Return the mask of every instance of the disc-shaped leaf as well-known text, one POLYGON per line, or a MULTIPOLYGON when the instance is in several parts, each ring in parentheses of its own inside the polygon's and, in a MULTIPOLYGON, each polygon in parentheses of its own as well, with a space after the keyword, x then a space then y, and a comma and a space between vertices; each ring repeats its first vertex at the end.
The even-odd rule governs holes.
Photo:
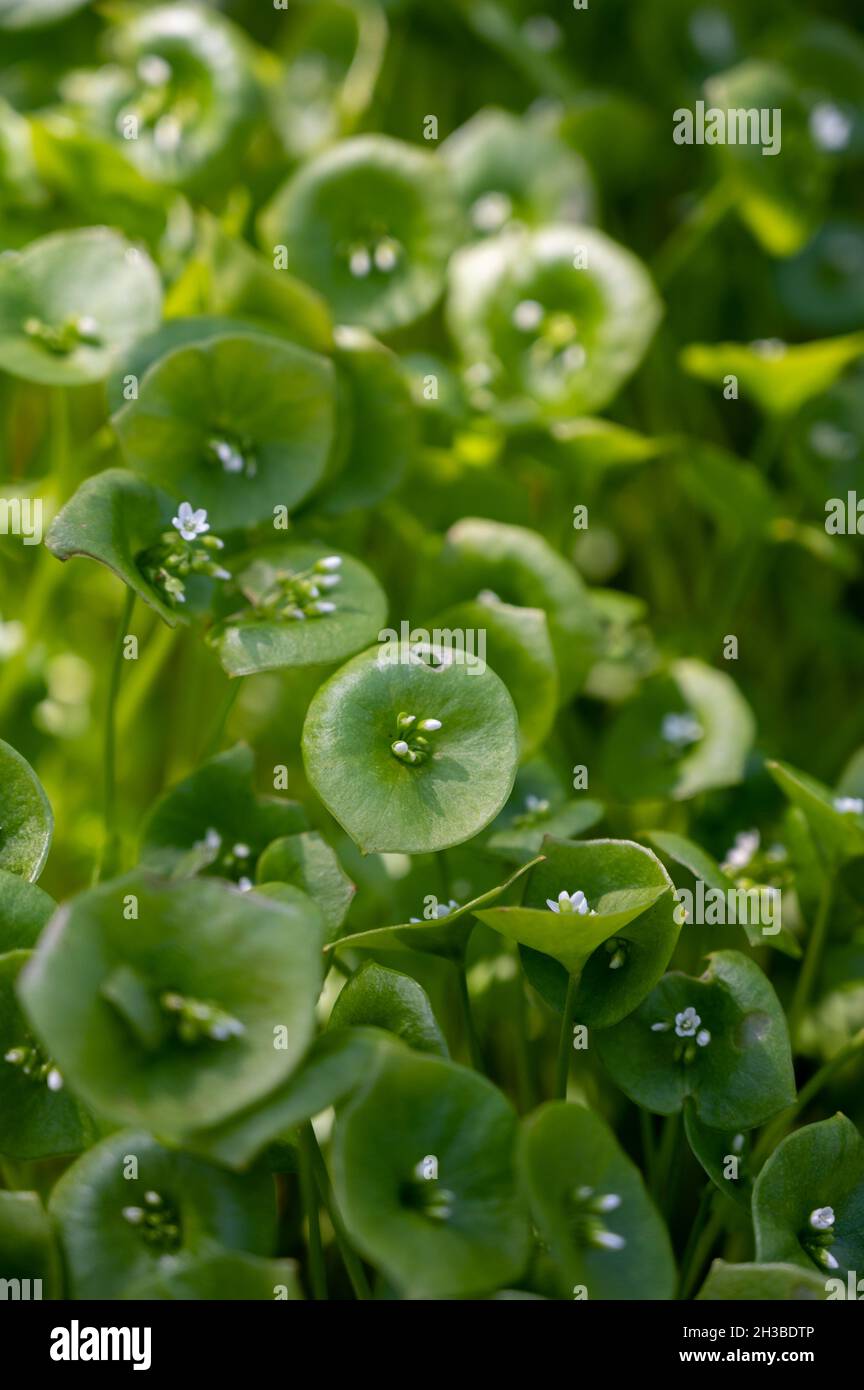
POLYGON ((703 1286, 695 1298, 704 1301, 816 1301, 827 1297, 824 1275, 807 1272, 792 1264, 774 1263, 731 1264, 715 1259, 703 1286))
POLYGON ((47 1214, 37 1193, 32 1191, 0 1191, 0 1263, 6 1279, 41 1281, 41 1285, 30 1284, 31 1297, 54 1298, 59 1296, 61 1275, 54 1234, 47 1214))
POLYGON ((230 560, 234 581, 218 594, 215 625, 208 636, 229 676, 239 676, 267 670, 333 664, 347 658, 377 639, 387 617, 387 600, 377 580, 367 567, 351 556, 313 541, 268 546, 230 560), (338 561, 339 566, 324 574, 315 569, 338 561), (338 576, 338 584, 328 590, 326 580, 338 576), (320 602, 332 607, 332 611, 318 611, 320 602), (298 597, 297 584, 308 586, 298 597))
POLYGON ((273 335, 238 333, 179 348, 157 361, 141 381, 138 398, 128 402, 113 418, 128 466, 196 508, 205 507, 214 532, 228 531, 274 518, 274 507, 294 508, 323 477, 334 432, 334 392, 332 366, 325 358, 273 335))
POLYGON ((692 1103, 688 1100, 684 1106, 684 1120, 686 1136, 694 1156, 719 1190, 742 1206, 749 1212, 753 1186, 753 1176, 749 1166, 750 1152, 749 1137, 742 1132, 720 1131, 705 1124, 700 1120, 692 1103))
POLYGON ((601 820, 604 812, 602 804, 587 797, 581 800, 566 801, 554 808, 544 809, 533 804, 525 805, 524 799, 519 807, 507 808, 498 819, 500 824, 489 837, 485 846, 487 850, 510 862, 526 863, 540 852, 544 838, 548 835, 554 839, 575 839, 601 820))
POLYGON ((266 1259, 239 1252, 220 1252, 177 1261, 177 1267, 154 1275, 125 1289, 122 1295, 123 1299, 147 1301, 268 1301, 303 1300, 296 1262, 292 1260, 266 1259))
POLYGON ((558 1269, 562 1296, 571 1297, 574 1286, 583 1285, 589 1299, 641 1300, 673 1298, 675 1283, 675 1264, 668 1233, 644 1186, 641 1175, 601 1118, 582 1106, 556 1102, 543 1106, 524 1121, 520 1149, 520 1169, 536 1226, 558 1269))
POLYGON ((458 217, 443 165, 433 155, 384 135, 366 135, 339 143, 304 165, 276 194, 259 219, 260 239, 268 250, 282 244, 287 250, 288 270, 320 291, 329 300, 337 320, 382 333, 408 324, 433 307, 442 290, 445 264, 458 236, 458 217))
POLYGON ((49 895, 33 884, 12 873, 0 869, 0 954, 15 950, 32 948, 56 907, 49 895))
POLYGON ((305 812, 298 803, 275 797, 256 795, 253 784, 254 756, 248 745, 240 744, 215 756, 165 793, 152 807, 142 831, 141 864, 155 872, 167 874, 207 872, 237 881, 254 879, 257 860, 266 846, 276 839, 306 830, 305 812))
MULTIPOLYGON (((164 492, 127 470, 111 468, 86 479, 54 519, 46 539, 47 548, 62 561, 77 555, 88 556, 107 566, 169 625, 174 627, 184 611, 184 605, 176 604, 163 587, 152 580, 146 572, 146 554, 159 545, 161 536, 171 530, 173 517, 177 515, 177 503, 164 492)), ((209 592, 214 582, 200 576, 191 576, 189 583, 201 586, 201 592, 209 592)))
POLYGON ((528 978, 550 1003, 560 1008, 567 989, 567 974, 578 982, 573 1014, 580 1022, 606 1028, 633 1009, 659 979, 671 956, 680 929, 674 915, 673 884, 653 852, 630 841, 604 840, 573 842, 544 839, 543 858, 529 874, 521 907, 488 908, 476 913, 480 920, 520 944, 528 978), (581 893, 588 904, 585 912, 559 906, 562 892, 571 900, 581 893), (554 970, 533 958, 539 953, 558 965, 554 970))
POLYGON ((410 976, 369 961, 346 982, 333 1007, 328 1026, 337 1028, 355 1026, 376 1027, 392 1033, 413 1050, 448 1057, 449 1050, 425 989, 410 976))
POLYGON ((627 801, 667 797, 678 800, 687 799, 704 790, 733 785, 741 780, 755 733, 753 714, 731 677, 694 659, 674 661, 668 673, 652 677, 623 708, 609 734, 605 752, 605 773, 616 795, 627 801))
POLYGON ((755 1127, 795 1100, 795 1088, 788 1031, 781 1007, 769 980, 752 960, 735 951, 712 952, 706 972, 696 979, 677 972, 666 975, 632 1015, 597 1036, 598 1055, 617 1085, 638 1104, 659 1114, 677 1114, 686 1098, 691 1096, 698 1118, 709 1127, 738 1133, 755 1127))
POLYGON ((437 604, 475 598, 488 590, 504 604, 545 610, 559 671, 562 699, 573 693, 584 679, 599 649, 600 625, 587 590, 577 571, 535 531, 482 518, 469 517, 461 520, 449 529, 439 565, 428 580, 433 589, 430 599, 437 604))
POLYGON ((311 900, 289 905, 209 879, 162 881, 138 871, 79 895, 61 908, 36 950, 19 988, 31 1023, 72 1086, 101 1113, 118 1122, 139 1122, 168 1139, 190 1128, 213 1124, 261 1097, 291 1074, 311 1041, 321 974, 322 919, 311 900))
POLYGON ((45 793, 35 773, 26 760, 9 744, 0 739, 0 870, 17 875, 32 882, 38 879, 47 858, 53 834, 53 816, 45 793))
POLYGON ((276 1237, 276 1213, 272 1177, 260 1171, 240 1178, 187 1155, 167 1150, 146 1133, 123 1129, 100 1142, 64 1173, 52 1192, 48 1209, 59 1231, 68 1277, 68 1297, 76 1299, 116 1299, 134 1285, 153 1278, 177 1275, 189 1259, 215 1253, 214 1246, 266 1256, 271 1253, 276 1237))
POLYGON ((387 1056, 370 1085, 357 1095, 337 1119, 333 1151, 333 1177, 337 1200, 349 1233, 359 1248, 408 1298, 468 1297, 487 1293, 518 1278, 527 1255, 527 1226, 514 1175, 516 1118, 503 1094, 481 1076, 444 1059, 400 1050, 387 1056))
POLYGON ((92 1128, 69 1091, 55 1061, 44 1049, 19 1004, 16 989, 19 975, 31 957, 28 951, 14 950, 0 957, 0 1113, 3 1117, 0 1132, 0 1155, 17 1160, 27 1160, 80 1152, 92 1138, 92 1128))
POLYGON ((450 328, 463 360, 475 407, 482 410, 494 409, 513 422, 568 418, 603 410, 638 366, 659 322, 661 306, 644 265, 629 251, 593 228, 560 224, 543 227, 535 232, 508 232, 457 252, 451 263, 447 313, 450 328))
POLYGON ((830 1276, 845 1279, 849 1272, 864 1269, 864 1141, 855 1125, 840 1113, 830 1119, 805 1126, 784 1139, 766 1162, 754 1185, 753 1214, 757 1260, 786 1262, 830 1276))
POLYGON ((858 809, 859 799, 834 797, 830 790, 816 779, 784 763, 770 761, 766 767, 789 801, 802 811, 820 852, 827 862, 836 864, 864 854, 864 813, 858 809))
POLYGON ((96 227, 54 233, 31 243, 20 252, 6 254, 0 264, 0 367, 13 375, 46 385, 73 386, 106 378, 115 361, 134 339, 156 329, 161 313, 161 287, 157 270, 146 254, 109 229, 96 227))
POLYGON ((518 756, 518 728, 515 710, 505 686, 491 668, 468 664, 460 655, 424 644, 414 648, 396 640, 354 657, 321 687, 310 704, 303 732, 303 755, 308 777, 318 796, 363 851, 424 853, 461 843, 481 830, 500 811, 512 787, 518 756), (400 727, 400 716, 412 717, 419 731, 427 720, 442 726, 422 734, 400 727), (393 750, 408 742, 406 754, 393 750))
POLYGON ((327 939, 332 940, 342 924, 356 890, 354 885, 343 870, 334 851, 316 831, 281 837, 270 843, 259 857, 256 870, 257 880, 260 884, 283 883, 292 884, 313 898, 321 910, 327 930, 327 939))

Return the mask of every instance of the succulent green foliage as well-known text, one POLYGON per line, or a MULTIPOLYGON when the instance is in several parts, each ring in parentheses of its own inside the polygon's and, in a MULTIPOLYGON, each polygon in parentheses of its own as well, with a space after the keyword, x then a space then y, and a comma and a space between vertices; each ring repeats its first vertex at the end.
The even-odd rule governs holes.
POLYGON ((0 869, 32 882, 38 879, 48 855, 53 835, 53 815, 41 783, 27 761, 9 744, 0 739, 0 869))
POLYGON ((690 345, 683 351, 681 361, 686 371, 702 380, 721 386, 725 377, 731 374, 737 377, 744 392, 769 416, 787 416, 801 408, 806 402, 831 387, 849 365, 864 355, 864 334, 858 333, 793 346, 776 340, 758 341, 750 345, 731 343, 690 345))
POLYGON ((739 1132, 751 1129, 794 1101, 795 1091, 789 1037, 783 1012, 771 984, 753 961, 734 950, 712 953, 705 974, 695 979, 678 972, 667 974, 630 1017, 598 1035, 596 1044, 600 1058, 616 1084, 639 1104, 659 1114, 675 1114, 690 1097, 698 1119, 711 1128, 739 1132))
POLYGON ((354 1098, 337 1120, 333 1153, 333 1178, 338 1202, 349 1232, 362 1252, 383 1270, 407 1298, 466 1297, 489 1293, 519 1277, 526 1258, 528 1227, 514 1172, 516 1118, 504 1096, 484 1078, 441 1058, 400 1051, 388 1055, 370 1084, 354 1098))
MULTIPOLYGON (((42 1298, 55 1298, 59 1296, 61 1273, 55 1239, 48 1216, 36 1192, 0 1191, 0 1262, 6 1279, 40 1280, 42 1298)), ((31 1284, 31 1293, 35 1286, 31 1284)))
POLYGON ((769 762, 768 769, 788 800, 802 811, 823 861, 828 864, 836 864, 864 854, 864 811, 858 809, 856 800, 835 795, 816 779, 784 763, 769 762))
POLYGON ((37 886, 6 870, 0 870, 0 954, 21 949, 31 949, 56 907, 52 898, 37 886))
POLYGON ((327 939, 331 940, 338 932, 347 913, 356 889, 342 868, 336 855, 326 841, 315 831, 277 837, 259 855, 256 870, 258 884, 288 883, 295 886, 313 898, 321 910, 327 930, 327 939))
POLYGON ((699 1300, 716 1301, 816 1301, 827 1298, 824 1276, 806 1272, 792 1264, 775 1263, 730 1264, 717 1259, 712 1265, 704 1284, 696 1296, 699 1300))
POLYGON ((59 1233, 67 1273, 69 1297, 80 1299, 115 1299, 145 1281, 180 1275, 199 1258, 217 1253, 213 1246, 264 1256, 271 1254, 276 1234, 276 1213, 272 1182, 268 1173, 256 1172, 241 1179, 186 1154, 171 1152, 146 1133, 123 1129, 96 1145, 67 1170, 52 1192, 48 1211, 59 1233))
POLYGON ((410 976, 373 962, 367 962, 346 982, 337 999, 330 1016, 329 1027, 338 1028, 354 1026, 377 1027, 392 1033, 408 1046, 418 1051, 448 1057, 449 1050, 425 990, 410 976))
POLYGON ((34 1029, 76 1091, 97 1110, 117 1121, 143 1124, 167 1139, 191 1128, 213 1124, 260 1098, 292 1073, 313 1037, 315 1003, 320 982, 323 920, 311 900, 289 904, 238 890, 214 879, 159 880, 140 870, 81 894, 60 910, 32 959, 19 987, 23 1005, 34 1029))
POLYGON ((720 1191, 729 1196, 749 1212, 752 1198, 753 1176, 750 1166, 751 1143, 748 1135, 740 1131, 736 1132, 722 1131, 708 1126, 701 1121, 692 1102, 688 1100, 684 1106, 684 1126, 690 1148, 699 1163, 720 1191))
POLYGON ((125 1299, 147 1301, 268 1301, 303 1300, 296 1262, 286 1259, 266 1259, 240 1252, 228 1251, 192 1257, 153 1275, 129 1286, 122 1295, 125 1299))
POLYGON ((642 1182, 641 1175, 600 1117, 579 1105, 552 1102, 543 1106, 524 1121, 520 1144, 519 1165, 533 1217, 555 1263, 562 1297, 573 1296, 576 1286, 583 1286, 589 1299, 669 1299, 674 1295, 675 1265, 668 1233, 642 1182))

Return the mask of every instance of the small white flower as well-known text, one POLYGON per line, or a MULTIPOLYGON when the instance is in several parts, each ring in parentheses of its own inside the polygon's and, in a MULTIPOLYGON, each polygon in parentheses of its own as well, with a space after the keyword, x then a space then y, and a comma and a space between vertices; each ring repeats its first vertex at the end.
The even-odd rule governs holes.
POLYGON ((732 1143, 733 1151, 737 1154, 743 1151, 745 1140, 744 1134, 740 1133, 734 1136, 732 1143))
POLYGON ((626 1239, 622 1236, 615 1233, 603 1230, 596 1230, 591 1233, 590 1238, 591 1243, 598 1248, 605 1249, 612 1251, 618 1251, 624 1248, 626 1244, 626 1239))
POLYGON ((690 713, 668 713, 663 718, 661 729, 662 738, 668 743, 675 745, 689 744, 695 742, 703 736, 703 730, 697 719, 690 713))
POLYGON ((137 73, 141 81, 147 86, 161 86, 166 84, 171 80, 172 70, 168 62, 160 56, 155 54, 148 54, 141 58, 137 65, 137 73))
POLYGON ((395 741, 391 746, 393 752, 399 756, 404 756, 409 751, 409 747, 406 741, 400 739, 395 741))
POLYGON ((246 843, 238 842, 233 847, 232 852, 235 857, 240 858, 248 858, 251 852, 250 848, 246 843))
POLYGON ((525 810, 531 813, 536 813, 543 814, 549 810, 549 801, 532 794, 528 794, 525 799, 525 810))
POLYGON ((350 273, 356 278, 364 278, 370 273, 372 266, 372 261, 368 249, 364 247, 358 247, 351 251, 349 259, 349 265, 350 273))
POLYGON ((482 232, 493 232, 499 230, 509 219, 512 213, 512 201, 506 194, 496 191, 490 191, 477 199, 471 207, 471 221, 476 230, 482 232))
POLYGON ((56 1067, 52 1067, 49 1071, 46 1078, 46 1083, 49 1090, 53 1092, 57 1092, 63 1088, 63 1078, 60 1072, 56 1067))
POLYGON ((826 1206, 815 1209, 810 1213, 809 1222, 810 1226, 815 1230, 820 1231, 826 1231, 833 1228, 835 1221, 835 1215, 833 1210, 830 1206, 826 1206))
POLYGON ((97 321, 94 317, 87 315, 78 316, 77 323, 77 327, 79 335, 89 337, 93 337, 99 334, 99 325, 97 321))
POLYGON ((398 249, 395 242, 386 237, 375 247, 374 260, 376 268, 383 273, 389 273, 396 267, 398 259, 398 249))
POLYGON ((336 607, 334 602, 327 600, 316 600, 307 606, 307 612, 311 612, 315 615, 325 615, 335 611, 336 607))
POLYGON ((336 554, 321 558, 317 561, 315 565, 316 570, 323 573, 327 573, 338 570, 342 564, 342 558, 336 554))
POLYGON ((675 1015, 675 1034, 680 1037, 695 1037, 700 1026, 701 1020, 695 1009, 691 1006, 675 1015))
POLYGON ((742 869, 748 865, 760 847, 760 833, 756 828, 736 834, 734 844, 727 853, 721 867, 725 870, 742 869))
POLYGON ((210 530, 206 509, 201 508, 194 510, 189 502, 183 501, 178 508, 178 515, 172 519, 172 525, 177 529, 184 540, 191 541, 210 530))
POLYGON ((853 127, 853 122, 840 107, 831 102, 820 102, 811 110, 809 122, 810 132, 814 142, 821 150, 833 152, 843 150, 848 146, 853 127))
POLYGON ((339 585, 341 581, 341 577, 337 574, 324 574, 317 580, 317 588, 326 590, 331 589, 339 585))
POLYGON ((711 1040, 711 1035, 708 1029, 702 1028, 696 1035, 696 1041, 698 1046, 703 1047, 707 1046, 711 1040))
POLYGON ((839 797, 834 799, 834 809, 843 814, 864 814, 864 799, 853 797, 839 797))
POLYGON ((672 1025, 669 1021, 659 1021, 651 1025, 651 1031, 658 1032, 668 1032, 672 1025))
POLYGON ((569 893, 565 890, 560 890, 557 900, 547 899, 547 905, 551 911, 559 913, 574 913, 585 916, 589 911, 589 906, 583 890, 579 890, 569 893))
POLYGON ((141 1223, 145 1217, 145 1212, 142 1207, 132 1206, 122 1207, 122 1214, 125 1220, 131 1224, 136 1225, 141 1223))
POLYGON ((544 313, 543 307, 537 300, 523 300, 517 304, 513 312, 512 320, 515 327, 524 332, 530 332, 539 327, 543 319, 544 313))
POLYGON ((144 1193, 144 1199, 145 1203, 151 1206, 159 1206, 163 1203, 160 1194, 152 1189, 144 1193))
POLYGON ((599 1197, 593 1205, 598 1212, 606 1213, 615 1210, 621 1206, 621 1199, 620 1195, 613 1193, 609 1193, 599 1197))
POLYGON ((818 1258, 823 1265, 830 1270, 834 1270, 839 1267, 839 1263, 835 1257, 826 1249, 821 1249, 818 1253, 818 1258))
POLYGON ((429 718, 419 721, 418 729, 424 732, 435 732, 441 729, 442 725, 442 721, 434 718, 429 718))

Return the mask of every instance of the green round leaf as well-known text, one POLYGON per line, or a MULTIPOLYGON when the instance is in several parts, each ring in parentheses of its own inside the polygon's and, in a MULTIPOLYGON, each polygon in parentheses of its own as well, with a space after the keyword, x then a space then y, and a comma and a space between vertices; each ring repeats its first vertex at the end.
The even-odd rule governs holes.
POLYGON ((311 785, 330 811, 364 852, 424 853, 461 843, 480 831, 500 811, 512 787, 518 754, 518 733, 515 709, 504 685, 490 667, 469 666, 455 654, 426 644, 411 647, 395 640, 354 657, 318 690, 309 707, 303 732, 303 757, 311 785), (417 727, 425 720, 440 721, 442 728, 424 735, 427 746, 412 765, 393 751, 393 743, 405 743, 397 721, 402 714, 413 715, 417 727))
POLYGON ((132 340, 156 329, 161 313, 161 286, 156 269, 146 254, 109 229, 96 227, 60 232, 42 238, 0 260, 0 370, 46 385, 73 386, 104 379, 132 340))
POLYGON ((140 1122, 166 1138, 222 1120, 265 1094, 291 1074, 311 1041, 321 973, 322 922, 312 902, 285 904, 208 879, 164 882, 138 871, 82 894, 61 908, 35 952, 19 990, 34 1027, 75 1089, 101 1113, 118 1122, 140 1122))
POLYGON ((337 1120, 333 1151, 333 1179, 338 1203, 350 1235, 364 1255, 377 1265, 407 1298, 468 1297, 490 1292, 519 1277, 527 1255, 527 1227, 513 1171, 516 1118, 504 1096, 485 1078, 441 1058, 399 1051, 387 1056, 370 1085, 353 1100, 337 1120))
POLYGON ((766 1162, 754 1185, 753 1213, 758 1261, 778 1261, 821 1272, 823 1281, 827 1276, 845 1281, 849 1272, 864 1270, 864 1141, 855 1125, 839 1112, 834 1118, 805 1126, 784 1139, 766 1162), (833 1218, 827 1230, 814 1229, 812 1214, 828 1207, 833 1218))
POLYGON ((638 1104, 659 1114, 676 1114, 691 1096, 698 1118, 708 1127, 738 1133, 755 1127, 794 1101, 795 1089, 789 1038, 784 1015, 771 983, 753 961, 734 950, 709 954, 707 971, 696 979, 677 972, 666 975, 634 1013, 612 1028, 599 1033, 596 1043, 599 1057, 617 1085, 638 1104))
POLYGON ((524 1121, 520 1149, 520 1170, 535 1221, 559 1271, 562 1297, 571 1297, 574 1286, 584 1286, 590 1299, 640 1300, 673 1298, 675 1285, 675 1264, 668 1233, 645 1188, 639 1171, 623 1151, 601 1117, 579 1105, 555 1102, 545 1105, 524 1121))
POLYGON ((829 863, 838 863, 864 854, 864 815, 854 809, 843 809, 843 800, 835 796, 816 779, 784 763, 768 761, 767 768, 791 804, 801 809, 821 853, 829 863))
POLYGON ((792 1264, 774 1263, 746 1264, 728 1264, 721 1260, 715 1260, 703 1285, 696 1298, 703 1301, 789 1301, 818 1300, 827 1298, 824 1276, 804 1271, 792 1264))
POLYGON ((278 882, 292 884, 313 898, 321 910, 327 930, 327 941, 332 940, 341 926, 356 890, 354 885, 344 872, 334 852, 319 834, 311 832, 281 837, 271 842, 259 857, 256 872, 258 883, 270 884, 278 882))
POLYGON ((276 507, 294 508, 322 479, 333 438, 334 402, 332 367, 326 359, 292 343, 264 334, 238 333, 178 348, 156 362, 141 381, 138 398, 127 403, 113 418, 128 466, 196 508, 204 507, 216 533, 274 519, 276 507))
POLYGON ((38 879, 47 858, 53 836, 53 816, 45 793, 34 771, 22 756, 9 744, 0 739, 0 870, 17 875, 32 882, 38 879))
POLYGON ((686 1135, 694 1156, 719 1190, 750 1212, 754 1176, 749 1170, 750 1147, 747 1135, 741 1132, 721 1131, 707 1126, 700 1120, 692 1103, 688 1100, 684 1105, 684 1122, 686 1135))
MULTIPOLYGON (((58 1255, 49 1219, 37 1193, 21 1191, 0 1191, 0 1267, 4 1272, 3 1278, 37 1281, 30 1284, 30 1297, 55 1298, 59 1296, 61 1274, 58 1255)), ((27 1297, 22 1288, 22 1297, 27 1297)))
POLYGON ((308 666, 334 665, 376 640, 387 617, 387 600, 378 582, 367 567, 349 555, 316 542, 298 542, 264 547, 229 561, 235 580, 218 595, 216 624, 208 636, 229 676, 240 676, 267 670, 308 666), (323 585, 313 599, 304 596, 298 609, 294 582, 323 585), (317 564, 338 560, 340 565, 327 574, 315 574, 317 564), (335 605, 333 612, 315 613, 320 601, 335 605), (337 576, 339 582, 330 589, 323 587, 324 582, 337 576))
POLYGON ((357 1026, 377 1027, 393 1034, 408 1046, 417 1051, 447 1057, 449 1050, 425 990, 412 977, 373 962, 367 962, 346 982, 333 1007, 328 1026, 334 1028, 357 1026))
POLYGON ((22 879, 15 874, 0 869, 0 954, 10 951, 31 948, 52 914, 56 905, 48 895, 34 884, 22 879))
POLYGON ((272 1301, 299 1300, 303 1298, 296 1263, 292 1260, 271 1260, 235 1252, 222 1252, 178 1262, 178 1267, 154 1275, 125 1289, 122 1296, 127 1300, 158 1301, 272 1301))
POLYGON ((276 1238, 276 1213, 272 1177, 260 1172, 239 1178, 187 1155, 169 1151, 145 1133, 125 1129, 102 1141, 76 1162, 56 1184, 48 1208, 59 1231, 69 1280, 68 1296, 74 1299, 115 1299, 142 1281, 179 1275, 189 1260, 220 1253, 219 1247, 269 1256, 276 1238), (149 1225, 136 1213, 159 1213, 149 1225))
POLYGON ((28 951, 16 950, 0 956, 0 1112, 4 1120, 0 1132, 0 1153, 15 1160, 34 1159, 79 1152, 91 1138, 92 1132, 51 1056, 44 1050, 19 1005, 16 993, 17 978, 31 957, 28 951))
POLYGON ((457 252, 451 263, 447 310, 449 327, 460 351, 476 409, 497 411, 514 423, 595 413, 606 407, 639 364, 659 323, 661 307, 644 266, 633 254, 596 229, 558 224, 544 227, 535 232, 509 232, 457 252))
POLYGON ((329 301, 338 320, 382 333, 410 323, 435 305, 443 285, 445 265, 458 233, 458 219, 443 167, 432 154, 385 136, 371 134, 340 143, 310 161, 281 188, 260 217, 259 230, 263 247, 286 246, 288 270, 320 291, 329 301))
POLYGON ((300 804, 275 797, 257 796, 253 788, 254 756, 248 745, 240 744, 211 758, 161 797, 150 811, 142 831, 141 864, 156 873, 169 874, 206 872, 237 881, 254 879, 258 857, 272 841, 306 830, 306 817, 300 804))

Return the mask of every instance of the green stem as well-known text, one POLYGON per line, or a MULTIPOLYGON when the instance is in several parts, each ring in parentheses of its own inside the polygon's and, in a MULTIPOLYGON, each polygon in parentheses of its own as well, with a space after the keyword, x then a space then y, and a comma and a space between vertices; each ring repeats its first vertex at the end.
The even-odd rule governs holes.
POLYGON ((799 1028, 808 1005, 820 963, 829 925, 833 896, 833 876, 827 871, 822 886, 815 922, 809 936, 804 958, 789 1013, 789 1034, 794 1049, 799 1028))
POLYGON ((662 1132, 655 1172, 656 1177, 655 1198, 661 1210, 668 1211, 672 1205, 672 1190, 675 1174, 675 1156, 680 1137, 681 1113, 677 1112, 666 1117, 662 1132))
POLYGON ((661 289, 666 289, 671 281, 726 215, 732 206, 734 199, 733 191, 725 181, 720 180, 696 206, 690 216, 674 230, 659 252, 654 265, 655 278, 661 289))
POLYGON ((457 980, 461 1014, 465 1033, 469 1047, 472 1068, 482 1073, 484 1069, 484 1061, 472 1014, 466 971, 464 962, 456 962, 457 980))
POLYGON ((751 1166, 755 1173, 790 1127, 795 1118, 804 1111, 834 1075, 854 1056, 864 1048, 864 1028, 843 1045, 838 1052, 821 1067, 800 1090, 793 1105, 774 1120, 763 1132, 751 1156, 751 1166))
POLYGON ((644 1164, 649 1188, 655 1191, 656 1183, 656 1147, 653 1126, 652 1116, 647 1110, 639 1106, 640 1131, 644 1164))
POLYGON ((312 1294, 315 1301, 326 1301, 328 1293, 319 1215, 318 1190, 316 1183, 314 1151, 317 1145, 311 1123, 300 1126, 298 1155, 300 1188, 307 1221, 307 1242, 309 1258, 309 1275, 312 1294))
POLYGON ((678 1295, 680 1299, 687 1299, 695 1287, 714 1246, 723 1229, 723 1219, 715 1211, 705 1226, 689 1260, 687 1270, 683 1272, 678 1295))
POLYGON ((683 1256, 681 1260, 678 1290, 678 1297, 682 1298, 691 1278, 691 1266, 702 1231, 708 1219, 715 1190, 714 1184, 710 1180, 704 1187, 683 1256))
POLYGON ((238 697, 244 678, 240 676, 232 679, 202 756, 205 759, 212 757, 218 752, 230 714, 238 697))
POLYGON ((313 1168, 320 1196, 331 1223, 342 1260, 357 1300, 367 1300, 371 1299, 371 1290, 361 1261, 354 1249, 335 1200, 326 1165, 311 1124, 311 1152, 313 1168))
POLYGON ((572 1047, 572 1019, 578 983, 576 976, 569 975, 567 989, 559 1039, 556 1073, 555 1098, 566 1100, 572 1047))
POLYGON ((96 877, 98 881, 113 874, 116 863, 119 838, 116 828, 116 709, 123 659, 124 642, 127 635, 135 600, 135 592, 127 587, 122 617, 117 631, 110 673, 106 705, 104 731, 104 846, 102 858, 96 877))
POLYGON ((65 502, 74 490, 75 481, 71 465, 72 460, 69 393, 66 387, 55 387, 50 389, 49 416, 51 435, 51 447, 50 451, 51 467, 61 504, 65 502))

